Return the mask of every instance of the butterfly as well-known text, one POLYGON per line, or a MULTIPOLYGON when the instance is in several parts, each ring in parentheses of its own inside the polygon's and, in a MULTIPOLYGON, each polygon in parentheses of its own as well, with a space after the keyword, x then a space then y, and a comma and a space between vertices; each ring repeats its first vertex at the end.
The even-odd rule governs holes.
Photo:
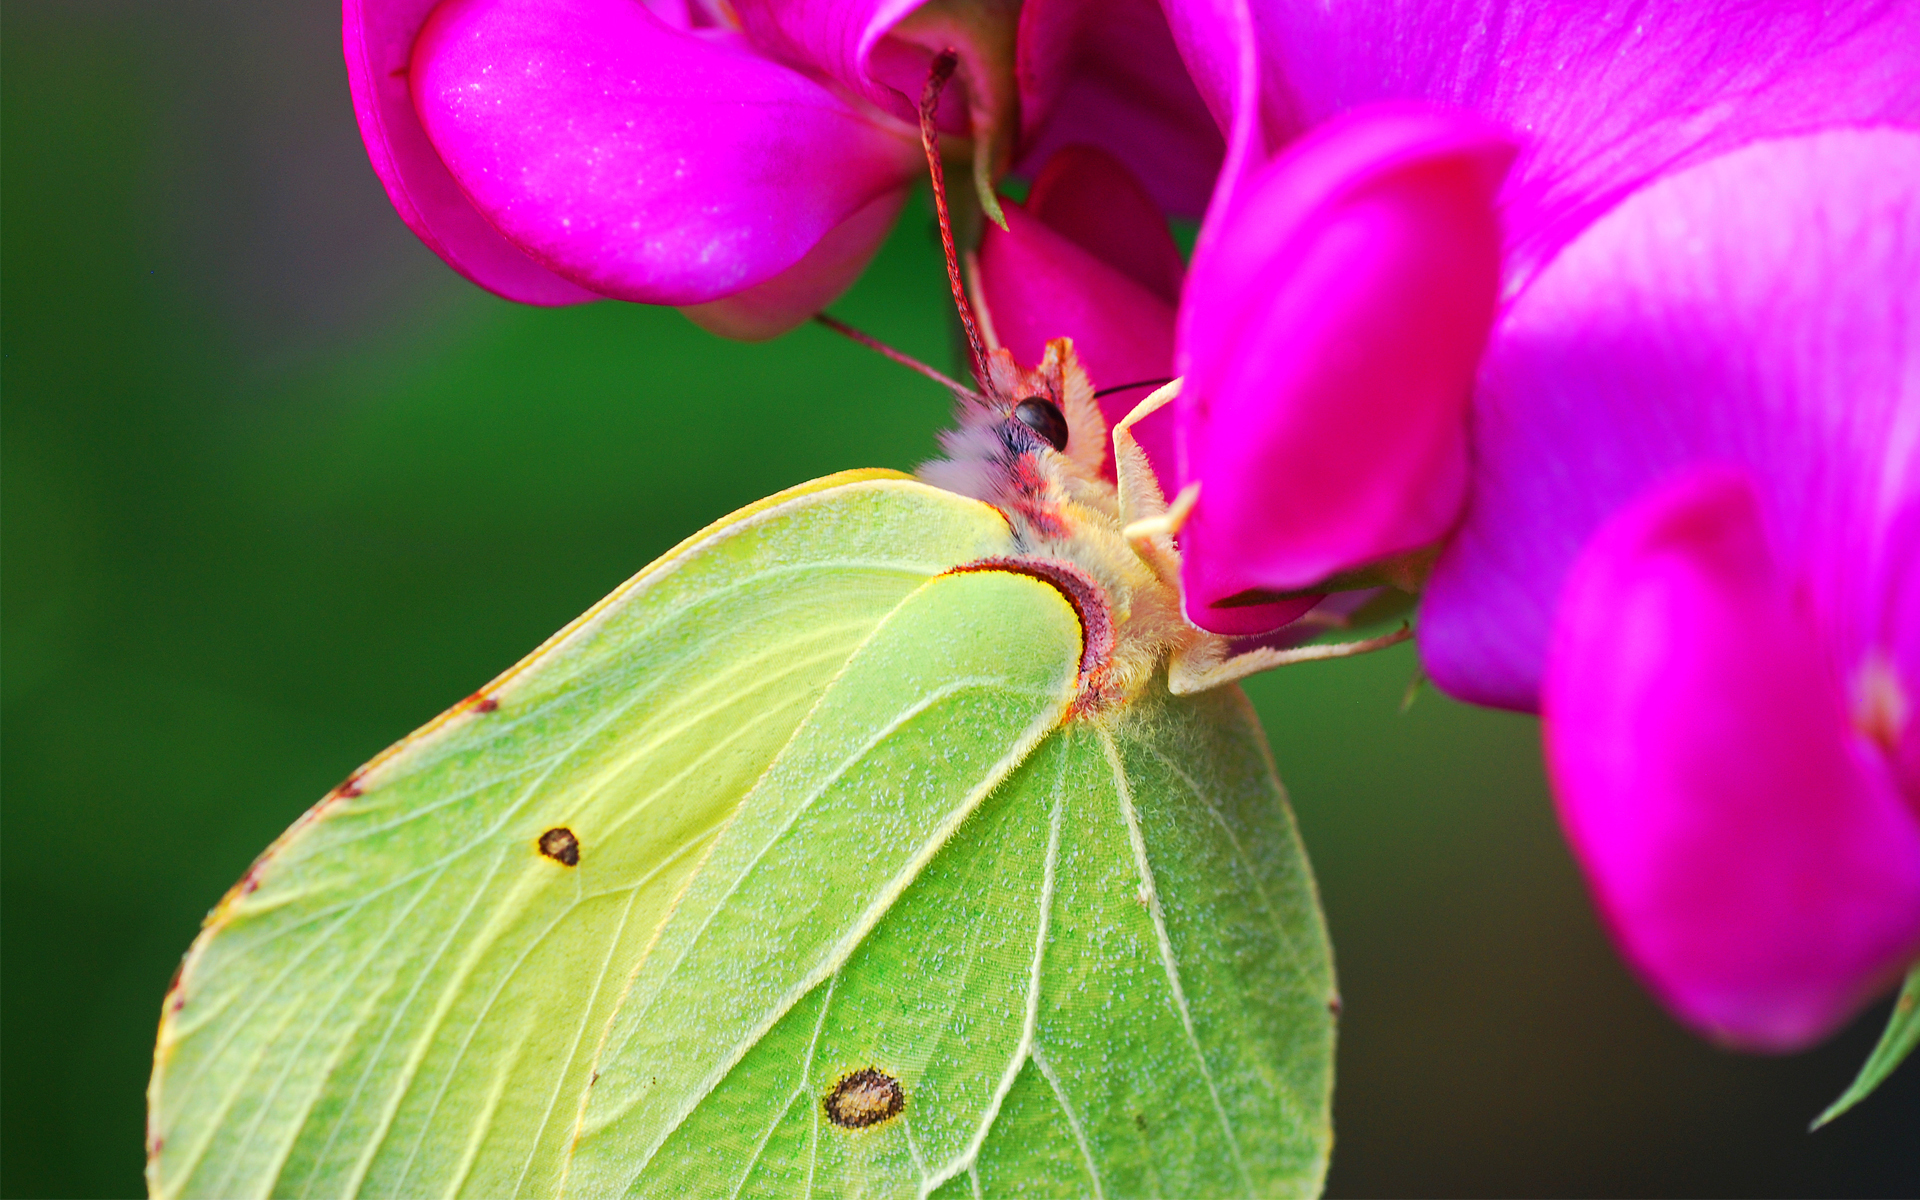
POLYGON ((957 300, 972 339, 977 389, 955 384, 959 424, 920 475, 850 470, 781 492, 701 529, 494 680, 354 773, 281 835, 212 911, 167 994, 149 1093, 148 1183, 155 1196, 336 1195, 1176 1195, 1317 1193, 1327 1167, 1337 992, 1314 882, 1259 724, 1234 679, 1288 657, 1202 632, 1182 616, 1176 532, 1191 493, 1165 498, 1130 426, 1178 395, 1169 383, 1109 431, 1067 338, 1032 368, 981 342, 959 283, 930 121, 941 78, 930 80, 921 115, 957 300))

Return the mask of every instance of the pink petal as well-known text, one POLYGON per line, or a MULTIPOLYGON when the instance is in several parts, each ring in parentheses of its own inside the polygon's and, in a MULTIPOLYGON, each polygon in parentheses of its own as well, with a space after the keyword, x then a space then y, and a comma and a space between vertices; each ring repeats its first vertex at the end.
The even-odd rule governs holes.
POLYGON ((1440 686, 1462 700, 1523 709, 1534 708, 1551 615, 1567 569, 1594 528, 1652 482, 1702 460, 1750 467, 1784 554, 1804 565, 1822 618, 1835 630, 1842 662, 1858 663, 1885 595, 1866 584, 1900 506, 1920 493, 1920 176, 1920 132, 1844 130, 1756 144, 1653 185, 1596 224, 1524 293, 1494 332, 1474 406, 1472 501, 1433 574, 1422 609, 1421 648, 1427 669, 1440 686))
POLYGON ((1834 1030, 1920 954, 1920 817, 1893 788, 1885 763, 1850 724, 1839 684, 1808 604, 1768 546, 1753 485, 1742 472, 1706 467, 1651 490, 1615 515, 1590 542, 1568 579, 1556 621, 1545 684, 1545 741, 1562 819, 1621 950, 1654 992, 1683 1020, 1715 1038, 1754 1050, 1798 1049, 1834 1030))
POLYGON ((837 227, 914 178, 921 165, 917 140, 856 110, 826 86, 757 55, 734 33, 677 31, 631 0, 444 0, 415 45, 411 79, 415 106, 441 157, 472 200, 507 237, 550 268, 602 294, 649 303, 691 305, 738 293, 792 268, 837 227))
POLYGON ((1884 678, 1873 679, 1857 668, 1855 678, 1857 725, 1863 717, 1887 716, 1894 719, 1879 731, 1902 790, 1920 813, 1920 485, 1891 524, 1883 546, 1876 592, 1880 605, 1879 620, 1860 661, 1886 673, 1884 678), (1864 695, 1867 685, 1881 688, 1881 695, 1864 695), (1886 713, 1866 711, 1874 705, 1885 705, 1886 713))
POLYGON ((1464 108, 1528 134, 1528 148, 1502 193, 1501 212, 1509 247, 1508 286, 1515 291, 1563 244, 1627 193, 1659 176, 1757 139, 1846 123, 1913 122, 1920 117, 1920 5, 1806 0, 1709 0, 1651 5, 1602 0, 1413 0, 1266 0, 1258 6, 1264 81, 1286 92, 1309 125, 1365 104, 1388 100, 1416 100, 1464 108))
POLYGON ((437 0, 343 0, 343 45, 355 113, 374 169, 403 221, 437 254, 464 277, 507 298, 526 303, 548 305, 581 303, 598 297, 546 269, 500 235, 462 193, 431 144, 415 113, 408 84, 409 62, 415 39, 437 0))
MULTIPOLYGON (((1164 220, 1118 164, 1091 149, 1061 156, 1059 173, 1050 165, 1026 206, 1006 205, 1008 228, 987 227, 980 247, 980 279, 987 311, 997 338, 1021 363, 1038 364, 1048 339, 1069 336, 1096 389, 1170 376, 1173 356, 1174 309, 1171 301, 1121 267, 1098 257, 1068 230, 1102 246, 1111 238, 1132 236, 1131 265, 1151 275, 1167 268, 1155 247, 1156 239, 1173 253, 1172 268, 1179 270, 1178 254, 1164 220), (1097 188, 1109 199, 1101 222, 1078 228, 1067 223, 1098 205, 1097 188)), ((1136 426, 1136 436, 1164 482, 1171 482, 1172 434, 1162 412, 1136 426)), ((1143 388, 1101 398, 1102 411, 1111 427, 1153 390, 1143 388)))
POLYGON ((1021 7, 1017 49, 1017 72, 1024 139, 1018 169, 1030 174, 1068 145, 1095 145, 1127 166, 1162 209, 1195 217, 1204 211, 1226 148, 1221 130, 1231 119, 1231 93, 1224 100, 1219 123, 1196 87, 1160 5, 1153 0, 1030 0, 1021 7))
POLYGON ((797 263, 772 278, 730 296, 680 309, 693 323, 722 336, 745 341, 764 341, 794 328, 818 313, 855 281, 893 225, 908 194, 904 189, 880 197, 833 229, 797 263))
POLYGON ((1354 115, 1318 129, 1248 180, 1197 253, 1180 314, 1181 432, 1184 442, 1183 478, 1201 482, 1200 502, 1183 535, 1189 606, 1207 629, 1218 603, 1244 591, 1296 591, 1350 568, 1433 542, 1454 523, 1466 481, 1465 413, 1474 368, 1491 321, 1498 284, 1498 233, 1489 203, 1513 148, 1505 134, 1465 115, 1396 106, 1354 115))
POLYGON ((1186 264, 1161 210, 1133 174, 1112 155, 1090 146, 1068 146, 1050 159, 1035 179, 1025 208, 1044 224, 1139 283, 1170 305, 1178 305, 1186 264))
MULTIPOLYGON (((776 57, 829 75, 843 86, 901 120, 917 126, 917 106, 934 50, 895 38, 895 27, 923 6, 926 0, 733 0, 742 28, 756 45, 776 57)), ((946 133, 967 133, 967 85, 994 51, 962 33, 956 40, 963 64, 941 99, 939 125, 946 133)))

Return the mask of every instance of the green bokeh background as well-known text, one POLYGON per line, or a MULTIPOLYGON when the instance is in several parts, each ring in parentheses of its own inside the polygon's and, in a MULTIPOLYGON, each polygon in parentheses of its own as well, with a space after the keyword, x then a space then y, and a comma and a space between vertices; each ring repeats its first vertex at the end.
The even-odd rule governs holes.
MULTIPOLYGON (((668 312, 610 303, 553 312, 514 307, 464 284, 414 241, 387 207, 355 136, 329 0, 13 0, 4 8, 3 412, 4 488, 4 961, 0 1191, 9 1196, 119 1196, 141 1191, 143 1092, 162 989, 205 910, 275 834, 358 763, 491 676, 688 531, 774 489, 847 466, 911 466, 933 452, 945 400, 924 382, 814 328, 760 347, 722 343, 668 312)), ((1811 1136, 1805 1122, 1841 1089, 1873 1040, 1884 1005, 1820 1051, 1787 1060, 1726 1056, 1679 1031, 1638 991, 1605 944, 1553 822, 1531 720, 1467 709, 1427 693, 1405 717, 1396 708, 1414 661, 1405 648, 1367 660, 1295 668, 1252 684, 1322 880, 1345 992, 1333 1194, 1920 1194, 1920 1072, 1910 1065, 1860 1111, 1811 1136)), ((839 312, 912 354, 950 362, 942 272, 924 211, 915 210, 839 312)))

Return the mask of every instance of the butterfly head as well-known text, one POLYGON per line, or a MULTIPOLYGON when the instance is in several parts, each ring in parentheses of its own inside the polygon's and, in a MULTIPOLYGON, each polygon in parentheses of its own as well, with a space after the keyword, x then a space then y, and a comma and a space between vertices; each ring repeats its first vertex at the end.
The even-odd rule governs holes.
POLYGON ((1057 536, 1067 501, 1110 506, 1099 493, 1111 491, 1111 484, 1102 477, 1110 437, 1086 374, 1077 362, 1069 338, 1050 341, 1039 365, 1022 367, 1004 347, 987 352, 981 390, 958 394, 956 427, 941 436, 945 459, 924 465, 919 474, 939 486, 992 503, 1013 515, 1029 520, 1044 536, 1057 536))

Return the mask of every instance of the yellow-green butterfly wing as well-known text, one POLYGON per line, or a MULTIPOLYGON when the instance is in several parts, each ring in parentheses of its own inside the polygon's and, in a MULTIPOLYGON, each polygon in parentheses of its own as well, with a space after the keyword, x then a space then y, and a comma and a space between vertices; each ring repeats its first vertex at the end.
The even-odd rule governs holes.
POLYGON ((1008 570, 949 571, 1008 552, 1009 528, 996 509, 887 472, 840 475, 770 498, 689 539, 486 689, 372 763, 289 831, 213 914, 168 999, 151 1091, 150 1186, 161 1196, 931 1193, 1269 1194, 1316 1191, 1328 1149, 1332 973, 1310 878, 1260 735, 1236 688, 1180 699, 1159 690, 1097 722, 1072 715, 1083 637, 1074 606, 1048 582, 1008 570))
POLYGON ((688 1093, 654 1067, 680 1057, 685 1014, 629 1004, 616 1019, 569 1180, 581 1195, 842 1194, 1274 1195, 1316 1192, 1327 1156, 1331 978, 1311 885, 1252 716, 1236 687, 1194 698, 1148 697, 1109 728, 1072 724, 1044 740, 936 853, 856 946, 817 965, 771 1027, 732 1061, 687 1054, 720 1078, 688 1093), (838 1125, 826 1106, 836 1084, 870 1069, 899 1081, 904 1103, 895 1118, 864 1128, 838 1125))

